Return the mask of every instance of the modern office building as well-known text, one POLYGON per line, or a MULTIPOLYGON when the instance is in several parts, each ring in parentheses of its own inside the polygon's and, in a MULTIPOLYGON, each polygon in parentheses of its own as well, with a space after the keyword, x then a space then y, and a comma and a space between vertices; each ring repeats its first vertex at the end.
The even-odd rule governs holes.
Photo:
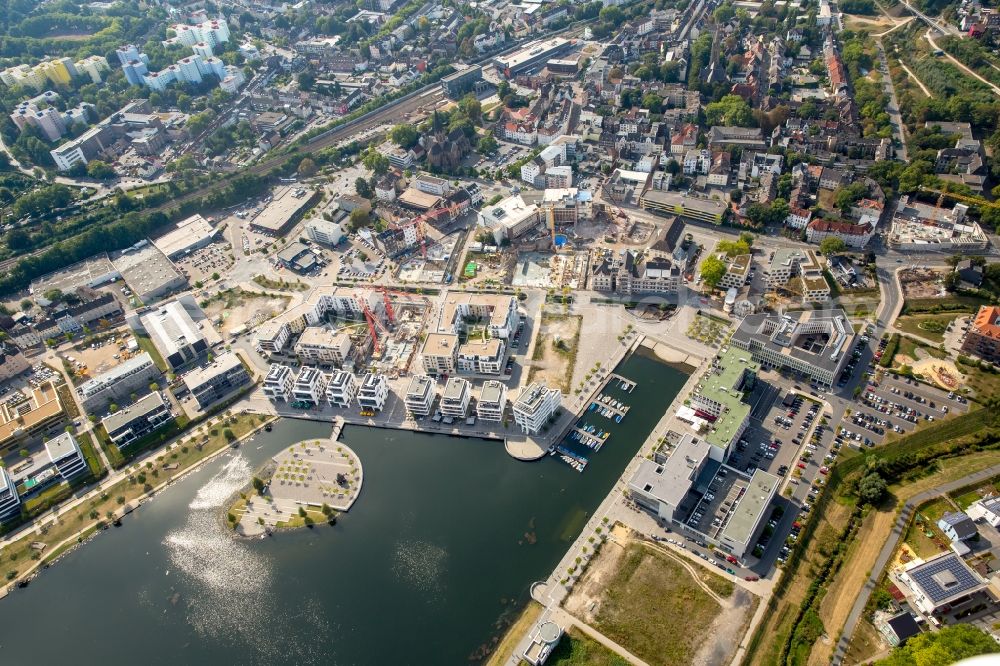
POLYGON ((820 385, 830 387, 839 374, 849 356, 855 336, 853 327, 843 309, 792 311, 786 314, 768 313, 752 314, 745 317, 731 338, 731 344, 741 349, 748 350, 756 361, 766 368, 788 369, 806 376, 820 385))
POLYGON ((142 352, 106 372, 96 376, 77 387, 81 405, 86 412, 95 413, 105 409, 110 403, 127 401, 132 393, 146 392, 151 382, 158 381, 162 376, 149 353, 142 352))
POLYGON ((180 301, 174 300, 147 312, 140 316, 141 325, 150 336, 155 346, 169 366, 175 370, 195 361, 208 350, 208 344, 198 325, 197 326, 180 301))
POLYGON ((159 392, 153 392, 133 404, 106 417, 102 420, 102 424, 112 442, 120 448, 131 444, 140 438, 155 431, 173 419, 173 415, 159 392))
POLYGON ((183 383, 198 405, 198 409, 205 410, 219 400, 241 387, 250 383, 251 377, 240 358, 235 353, 229 352, 219 356, 211 363, 188 373, 183 378, 183 383))
POLYGON ((736 443, 741 438, 750 422, 751 406, 744 401, 744 395, 753 388, 760 366, 754 361, 750 352, 730 345, 716 357, 691 394, 689 400, 694 416, 704 423, 703 439, 712 446, 711 457, 721 463, 728 459, 736 443))
POLYGON ((435 397, 434 382, 428 375, 414 375, 410 380, 404 400, 406 407, 408 413, 414 416, 428 416, 431 412, 435 397))
POLYGON ((342 227, 339 223, 331 222, 321 218, 315 218, 305 223, 306 233, 309 239, 315 242, 332 247, 337 245, 346 237, 342 227))
POLYGON ((292 395, 292 389, 295 379, 295 374, 290 366, 279 364, 272 364, 269 369, 264 379, 262 389, 264 394, 272 400, 279 400, 286 401, 291 399, 292 395))
POLYGON ((502 422, 507 402, 508 386, 497 380, 487 380, 483 385, 476 406, 476 414, 480 420, 492 422, 502 422))
POLYGON ((8 400, 0 405, 0 452, 13 450, 42 436, 60 429, 67 421, 66 415, 54 383, 47 381, 30 390, 27 400, 16 403, 8 400))
POLYGON ((330 404, 336 407, 347 408, 352 406, 356 399, 358 388, 358 384, 355 376, 351 373, 344 370, 336 370, 328 378, 326 390, 326 397, 330 404))
POLYGON ((440 403, 439 408, 442 415, 447 418, 464 419, 467 415, 472 393, 471 384, 466 380, 459 377, 451 377, 447 381, 440 403))
POLYGON ((357 393, 357 401, 360 407, 365 410, 370 410, 379 411, 383 408, 388 397, 389 391, 388 381, 385 375, 377 373, 367 373, 362 380, 357 393))
POLYGON ((78 443, 73 434, 69 432, 63 432, 58 436, 45 442, 45 448, 52 465, 64 481, 69 481, 89 472, 89 468, 78 443))
POLYGON ((321 371, 313 367, 304 366, 300 370, 292 386, 292 397, 299 401, 306 401, 318 405, 325 396, 326 382, 326 378, 321 371))
POLYGON ((515 422, 525 434, 538 434, 553 415, 556 414, 561 404, 561 392, 557 389, 549 388, 543 384, 533 382, 523 389, 513 405, 513 410, 515 422))

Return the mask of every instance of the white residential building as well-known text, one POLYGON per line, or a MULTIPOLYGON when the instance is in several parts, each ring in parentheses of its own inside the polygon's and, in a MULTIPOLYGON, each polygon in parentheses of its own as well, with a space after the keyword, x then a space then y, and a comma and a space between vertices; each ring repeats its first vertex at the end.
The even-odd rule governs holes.
POLYGON ((439 409, 442 415, 449 418, 462 419, 466 417, 471 399, 471 384, 466 380, 459 377, 450 377, 447 382, 440 402, 439 409))
POLYGON ((389 387, 387 378, 385 375, 377 373, 367 373, 362 380, 357 393, 357 402, 362 409, 378 411, 384 408, 389 392, 389 387))
POLYGON ((330 404, 337 407, 346 408, 351 407, 354 403, 357 395, 358 387, 358 383, 355 376, 351 373, 344 370, 337 370, 329 376, 326 389, 326 397, 330 404))
POLYGON ((513 410, 515 421, 525 434, 538 434, 557 411, 561 404, 561 392, 557 389, 549 388, 543 384, 533 382, 522 390, 513 406, 513 410))
POLYGON ((352 347, 350 335, 342 330, 336 331, 321 327, 310 326, 305 329, 294 346, 294 350, 301 363, 327 366, 331 365, 341 367, 348 360, 352 347))
POLYGON ((505 345, 503 340, 498 338, 491 338, 486 340, 471 340, 459 346, 457 356, 457 370, 462 373, 475 374, 500 374, 503 369, 505 353, 505 345))
POLYGON ((424 370, 427 374, 436 376, 453 374, 457 369, 459 341, 458 335, 450 333, 429 333, 426 338, 422 350, 422 362, 424 370))
POLYGON ((414 416, 428 416, 431 412, 433 405, 435 395, 434 388, 434 381, 426 375, 413 375, 410 380, 404 400, 405 405, 408 413, 414 416))
POLYGON ((88 466, 78 443, 73 434, 69 432, 64 432, 59 435, 45 442, 45 448, 49 458, 63 480, 68 481, 88 471, 88 466))
POLYGON ((12 517, 20 515, 20 509, 21 501, 15 485, 5 468, 0 467, 0 523, 12 517))
POLYGON ((476 414, 480 420, 492 422, 502 422, 507 402, 507 386, 498 380, 487 380, 483 385, 476 406, 476 414))
POLYGON ((292 395, 296 400, 312 402, 314 404, 319 404, 325 396, 325 381, 326 379, 321 371, 315 368, 306 366, 301 368, 292 387, 292 395))
POLYGON ((266 396, 272 400, 277 400, 288 401, 292 396, 292 390, 295 379, 293 371, 291 367, 280 364, 273 364, 270 367, 264 379, 263 386, 263 391, 266 396))
POLYGON ((328 221, 321 218, 315 218, 306 223, 305 228, 308 238, 314 241, 329 246, 336 246, 346 237, 340 224, 328 221))

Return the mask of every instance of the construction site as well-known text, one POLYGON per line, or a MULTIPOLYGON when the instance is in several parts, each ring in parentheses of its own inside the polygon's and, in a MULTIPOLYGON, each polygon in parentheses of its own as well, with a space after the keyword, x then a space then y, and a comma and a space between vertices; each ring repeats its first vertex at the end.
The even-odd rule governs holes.
POLYGON ((352 349, 356 351, 353 358, 354 369, 382 373, 392 378, 407 375, 419 349, 421 336, 428 324, 431 310, 429 297, 381 288, 359 299, 364 305, 363 311, 364 321, 343 327, 339 331, 349 331, 352 338, 352 349), (371 307, 371 301, 376 298, 381 300, 380 307, 371 307))

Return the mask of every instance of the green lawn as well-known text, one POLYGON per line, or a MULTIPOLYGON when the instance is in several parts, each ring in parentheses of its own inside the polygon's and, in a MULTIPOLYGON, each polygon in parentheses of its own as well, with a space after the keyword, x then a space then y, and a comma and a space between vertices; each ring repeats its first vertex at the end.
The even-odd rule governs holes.
POLYGON ((546 662, 547 666, 628 666, 628 661, 573 626, 563 637, 546 662))
POLYGON ((965 357, 959 356, 956 366, 965 377, 965 386, 972 391, 975 398, 980 402, 989 397, 1000 394, 1000 373, 993 372, 981 369, 979 365, 966 361, 965 357))
POLYGON ((703 640, 703 635, 696 631, 678 631, 680 627, 707 628, 721 610, 719 604, 694 581, 686 569, 672 557, 636 543, 628 546, 614 575, 607 581, 594 624, 598 630, 652 666, 678 666, 691 663, 703 640))
POLYGON ((902 331, 939 343, 943 342, 945 330, 956 318, 964 315, 961 313, 951 313, 943 315, 911 315, 898 317, 894 325, 902 331))
POLYGON ((163 372, 167 372, 169 369, 149 336, 141 333, 136 332, 134 335, 138 345, 144 351, 149 353, 157 367, 163 372))
POLYGON ((943 535, 937 527, 936 523, 944 513, 952 509, 950 503, 943 499, 936 499, 920 507, 910 526, 906 536, 906 543, 913 549, 917 556, 925 559, 944 552, 948 547, 949 539, 943 535))

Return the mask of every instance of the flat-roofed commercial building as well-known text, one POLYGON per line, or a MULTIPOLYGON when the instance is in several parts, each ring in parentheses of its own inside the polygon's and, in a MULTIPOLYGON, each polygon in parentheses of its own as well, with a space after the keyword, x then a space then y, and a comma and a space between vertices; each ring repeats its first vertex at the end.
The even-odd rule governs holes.
POLYGON ((251 378, 244 364, 235 353, 230 352, 221 355, 208 365, 188 373, 183 378, 183 383, 198 405, 199 409, 204 410, 214 403, 237 389, 250 383, 251 378))
POLYGON ((326 397, 329 403, 334 406, 344 408, 351 407, 354 403, 357 395, 358 385, 356 377, 351 373, 344 370, 336 370, 329 376, 326 388, 326 397))
POLYGON ((845 364, 855 337, 853 326, 842 309, 789 312, 783 315, 774 313, 751 314, 745 317, 731 338, 731 345, 750 351, 755 360, 767 368, 786 368, 805 375, 819 384, 827 387, 831 386, 845 364))
POLYGON ((541 383, 533 382, 524 388, 514 403, 513 408, 515 422, 525 434, 538 434, 561 406, 561 394, 558 389, 550 388, 541 383))
POLYGON ((689 196, 682 193, 650 189, 641 195, 639 201, 640 207, 653 212, 680 216, 721 225, 727 209, 725 203, 717 199, 706 199, 689 196))
POLYGON ((731 288, 739 289, 744 286, 749 276, 749 272, 752 264, 752 258, 750 254, 740 255, 733 257, 729 257, 724 254, 720 254, 719 258, 726 262, 727 270, 716 287, 727 290, 731 288))
POLYGON ((158 307, 140 316, 141 324, 168 365, 175 370, 198 359, 209 348, 206 339, 180 301, 175 300, 158 307))
POLYGON ((429 377, 425 375, 414 375, 410 380, 404 400, 407 412, 415 416, 426 416, 430 414, 432 409, 435 396, 434 387, 434 381, 429 377))
POLYGON ((342 227, 339 223, 331 222, 321 218, 316 218, 307 222, 305 226, 306 233, 310 240, 329 246, 336 246, 346 237, 342 227))
POLYGON ((295 352, 301 363, 325 366, 333 366, 342 367, 349 357, 352 346, 350 335, 344 331, 336 331, 321 327, 307 327, 300 336, 294 347, 295 352))
POLYGON ((480 420, 492 422, 502 422, 506 407, 508 390, 506 385, 497 380, 487 380, 483 385, 476 406, 476 414, 480 420))
POLYGON ((84 474, 89 471, 88 465, 77 441, 73 434, 69 432, 63 432, 58 436, 45 442, 45 448, 51 463, 58 472, 59 476, 65 481, 69 481, 84 474))
POLYGON ((454 99, 458 99, 472 90, 477 82, 482 79, 482 67, 477 65, 469 67, 455 72, 442 78, 441 83, 442 89, 449 98, 454 99))
POLYGON ((555 37, 549 39, 533 41, 527 44, 522 48, 512 53, 498 56, 494 58, 494 64, 499 72, 508 76, 513 76, 537 65, 541 64, 566 52, 571 48, 573 42, 561 37, 555 37))
POLYGON ((176 228, 153 241, 153 245, 169 259, 176 259, 183 256, 212 242, 217 232, 210 222, 199 214, 195 214, 177 223, 176 228))
POLYGON ((429 333, 426 338, 421 352, 423 368, 427 374, 436 376, 453 374, 457 370, 459 339, 458 335, 451 333, 429 333))
POLYGON ((385 405, 389 392, 389 387, 387 377, 379 373, 367 373, 362 380, 357 393, 357 402, 362 409, 380 411, 385 405))
POLYGON ((492 234, 495 242, 499 244, 505 240, 512 241, 536 227, 541 222, 540 209, 536 203, 528 204, 518 193, 502 200, 491 206, 484 206, 477 215, 477 224, 492 234))
POLYGON ((113 260, 113 264, 126 283, 140 301, 147 304, 154 302, 173 292, 184 288, 188 284, 186 279, 160 250, 153 245, 147 243, 141 247, 125 250, 113 260))
POLYGON ((132 444, 137 440, 165 425, 173 419, 172 413, 159 392, 154 392, 142 398, 134 404, 118 411, 104 418, 102 424, 112 442, 120 448, 132 444))
POLYGON ((465 418, 468 413, 468 409, 471 399, 471 385, 467 380, 457 377, 450 377, 447 382, 440 402, 439 409, 443 416, 458 419, 465 418))
POLYGON ((262 388, 263 392, 269 399, 286 401, 290 399, 292 395, 292 389, 295 379, 295 374, 290 366, 279 364, 272 364, 269 369, 264 379, 262 388))
POLYGON ((775 496, 780 479, 774 475, 756 468, 745 491, 735 501, 728 513, 724 527, 718 537, 719 545, 737 558, 742 560, 752 548, 758 538, 767 519, 769 508, 775 496))
POLYGON ((64 425, 67 419, 55 386, 52 382, 45 382, 30 391, 27 400, 16 404, 6 402, 0 405, 0 451, 10 451, 64 425))
POLYGON ((292 387, 292 395, 297 400, 311 402, 318 405, 325 396, 326 383, 326 379, 322 372, 315 368, 306 366, 301 368, 292 387))
POLYGON ((696 416, 706 421, 708 430, 704 435, 705 441, 713 446, 711 458, 721 462, 727 460, 735 444, 742 436, 750 422, 751 406, 743 400, 745 393, 753 389, 760 366, 754 361, 750 352, 731 346, 717 356, 690 395, 690 405, 696 416))
POLYGON ((687 434, 682 437, 668 458, 657 452, 653 459, 643 458, 628 484, 629 494, 637 503, 655 513, 660 519, 673 523, 681 523, 686 517, 687 510, 681 509, 690 491, 698 487, 697 480, 710 460, 713 447, 702 438, 687 434))
POLYGON ((274 192, 272 200, 266 206, 250 223, 252 229, 258 232, 277 237, 282 235, 301 219, 307 209, 320 196, 317 191, 296 186, 279 187, 274 192))
POLYGON ((78 386, 77 390, 83 409, 89 413, 93 413, 105 408, 112 402, 124 401, 133 393, 148 390, 149 384, 162 376, 149 353, 142 352, 108 371, 97 376, 78 386))

